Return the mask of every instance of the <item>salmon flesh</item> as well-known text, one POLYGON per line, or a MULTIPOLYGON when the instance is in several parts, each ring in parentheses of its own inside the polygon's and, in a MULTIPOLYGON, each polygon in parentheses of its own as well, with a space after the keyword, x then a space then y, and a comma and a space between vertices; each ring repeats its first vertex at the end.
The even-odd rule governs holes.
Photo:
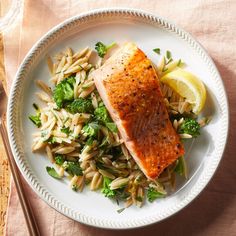
POLYGON ((92 73, 97 89, 104 103, 117 127, 124 142, 131 155, 134 159, 147 178, 154 180, 161 174, 163 170, 184 154, 184 149, 179 137, 171 123, 169 117, 161 90, 159 80, 150 60, 147 57, 134 43, 126 43, 115 53, 98 69, 92 73))

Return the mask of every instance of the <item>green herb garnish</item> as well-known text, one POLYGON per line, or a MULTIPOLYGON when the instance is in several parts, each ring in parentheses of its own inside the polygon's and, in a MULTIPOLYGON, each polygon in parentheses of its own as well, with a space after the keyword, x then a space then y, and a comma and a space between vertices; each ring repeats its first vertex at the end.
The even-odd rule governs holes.
POLYGON ((179 67, 180 67, 182 63, 181 59, 179 59, 177 65, 179 67))
POLYGON ((47 140, 46 141, 47 143, 52 144, 56 143, 56 138, 53 136, 52 136, 47 140))
POLYGON ((61 179, 61 176, 59 176, 55 169, 52 167, 48 167, 47 165, 46 170, 51 177, 52 175, 52 177, 57 179, 61 179))
POLYGON ((110 144, 109 141, 109 137, 107 136, 105 136, 102 140, 101 144, 99 146, 100 148, 105 147, 110 144))
POLYGON ((103 180, 103 187, 101 191, 105 196, 106 197, 112 198, 115 197, 116 194, 115 191, 110 189, 110 186, 109 186, 112 181, 112 180, 106 177, 104 177, 103 180))
POLYGON ((42 125, 40 117, 40 113, 36 115, 30 115, 29 118, 38 128, 42 125))
POLYGON ((160 55, 160 48, 156 48, 152 50, 154 51, 154 52, 160 55))
POLYGON ((63 163, 63 167, 64 166, 66 171, 71 175, 74 176, 74 175, 78 176, 82 176, 83 174, 82 168, 80 166, 79 162, 67 161, 63 163))
POLYGON ((108 122, 105 124, 107 128, 111 131, 115 133, 117 133, 118 130, 116 124, 112 122, 108 122))
POLYGON ((73 186, 72 184, 72 189, 73 191, 77 191, 78 189, 78 187, 75 183, 73 186))
POLYGON ((159 198, 162 198, 166 195, 164 194, 160 192, 159 192, 152 187, 149 187, 147 193, 147 198, 149 202, 153 202, 155 200, 159 198))
POLYGON ((91 146, 92 145, 94 141, 94 137, 89 137, 86 141, 86 145, 91 146))
POLYGON ((166 52, 166 58, 169 60, 172 58, 171 53, 168 49, 166 52))
POLYGON ((180 175, 185 177, 186 179, 187 177, 187 171, 185 161, 183 156, 181 156, 177 161, 176 167, 175 167, 174 171, 180 175))
POLYGON ((36 115, 31 115, 28 117, 38 128, 42 125, 41 121, 40 116, 41 115, 40 110, 37 104, 33 103, 33 106, 36 111, 36 115))
POLYGON ((70 130, 69 127, 63 127, 62 129, 61 127, 61 132, 66 134, 69 135, 70 134, 70 130))
POLYGON ((130 194, 129 193, 125 191, 125 187, 120 188, 115 190, 116 195, 116 199, 118 200, 122 200, 123 201, 127 199, 129 196, 130 198, 130 194))
POLYGON ((168 68, 164 68, 163 67, 162 72, 164 72, 168 71, 168 68))
POLYGON ((39 112, 39 106, 35 103, 33 103, 33 106, 35 110, 39 112))
POLYGON ((55 157, 55 163, 60 166, 62 166, 65 161, 65 159, 64 155, 57 154, 55 157))
POLYGON ((127 208, 120 208, 122 209, 118 209, 117 211, 119 214, 125 210, 127 208))

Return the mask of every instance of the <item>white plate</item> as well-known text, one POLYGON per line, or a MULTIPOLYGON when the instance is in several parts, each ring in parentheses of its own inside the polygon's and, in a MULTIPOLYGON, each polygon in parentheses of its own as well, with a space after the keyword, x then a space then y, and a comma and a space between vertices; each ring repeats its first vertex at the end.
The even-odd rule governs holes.
POLYGON ((8 109, 8 126, 11 145, 16 162, 23 175, 29 184, 42 199, 55 209, 71 218, 83 223, 99 227, 118 229, 139 227, 163 220, 182 209, 200 193, 212 177, 221 159, 227 138, 228 126, 228 108, 226 95, 221 78, 213 62, 201 46, 187 33, 173 24, 157 16, 137 10, 123 9, 103 9, 105 10, 94 11, 71 18, 48 32, 29 52, 19 69, 11 91, 8 109), (63 50, 67 45, 76 50, 81 49, 87 45, 93 48, 97 40, 108 43, 114 41, 118 42, 133 41, 142 49, 154 63, 158 61, 158 55, 151 50, 159 46, 163 52, 170 50, 174 58, 180 58, 188 64, 188 69, 204 81, 208 91, 207 103, 203 115, 213 115, 213 120, 202 132, 201 136, 197 138, 193 145, 188 145, 187 160, 189 168, 190 181, 186 182, 179 179, 176 192, 162 200, 145 204, 143 208, 130 207, 119 215, 116 210, 121 208, 98 192, 85 191, 81 194, 71 191, 65 182, 53 179, 46 173, 45 168, 49 163, 44 154, 31 154, 32 133, 35 129, 28 119, 28 115, 33 112, 32 103, 36 101, 34 94, 37 89, 34 83, 35 78, 47 81, 50 77, 45 58, 45 54, 51 54, 63 50))

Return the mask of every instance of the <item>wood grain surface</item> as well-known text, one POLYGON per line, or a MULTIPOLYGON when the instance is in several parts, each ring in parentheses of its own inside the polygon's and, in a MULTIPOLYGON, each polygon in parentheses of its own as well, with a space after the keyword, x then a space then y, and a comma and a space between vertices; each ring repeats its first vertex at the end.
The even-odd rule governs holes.
MULTIPOLYGON (((1 135, 0 137, 0 236, 4 234, 4 227, 6 223, 6 215, 10 190, 10 180, 11 174, 5 150, 2 140, 1 135)), ((7 87, 7 82, 4 63, 4 51, 3 36, 0 32, 0 79, 6 92, 8 92, 7 87)), ((6 14, 10 7, 10 0, 1 0, 0 3, 0 16, 2 16, 6 14)))
MULTIPOLYGON (((10 179, 10 171, 4 147, 2 142, 1 135, 0 138, 0 235, 3 235, 3 231, 5 223, 5 219, 7 207, 9 193, 10 179)), ((3 83, 3 84, 6 89, 6 83, 4 65, 3 46, 2 35, 0 35, 0 78, 3 83)))

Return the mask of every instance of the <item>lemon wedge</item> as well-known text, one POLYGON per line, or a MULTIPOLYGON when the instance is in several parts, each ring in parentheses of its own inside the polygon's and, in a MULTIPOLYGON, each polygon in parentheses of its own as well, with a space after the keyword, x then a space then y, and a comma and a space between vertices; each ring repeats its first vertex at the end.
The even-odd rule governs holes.
POLYGON ((194 75, 191 73, 185 70, 181 69, 178 69, 168 73, 161 78, 161 82, 168 85, 170 87, 177 93, 181 96, 187 99, 185 100, 191 104, 192 104, 193 110, 194 113, 197 114, 202 110, 205 104, 206 98, 206 90, 204 85, 203 82, 194 75))

